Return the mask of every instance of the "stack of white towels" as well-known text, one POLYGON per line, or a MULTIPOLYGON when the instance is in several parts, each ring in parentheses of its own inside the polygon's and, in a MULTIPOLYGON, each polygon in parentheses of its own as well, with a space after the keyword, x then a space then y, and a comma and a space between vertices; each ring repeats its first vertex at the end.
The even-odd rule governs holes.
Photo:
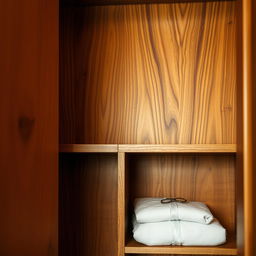
POLYGON ((205 204, 200 202, 187 202, 183 203, 179 202, 173 202, 165 204, 160 203, 162 198, 139 198, 135 200, 135 213, 133 234, 136 241, 150 246, 159 245, 172 245, 195 246, 215 246, 220 245, 226 242, 226 231, 213 215, 205 204))

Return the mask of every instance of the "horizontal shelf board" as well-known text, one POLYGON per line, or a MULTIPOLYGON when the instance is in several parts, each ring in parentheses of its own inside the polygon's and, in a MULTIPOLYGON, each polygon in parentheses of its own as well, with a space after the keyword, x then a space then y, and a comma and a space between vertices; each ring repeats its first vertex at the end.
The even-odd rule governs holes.
POLYGON ((136 240, 130 240, 125 247, 125 253, 134 254, 172 254, 193 255, 236 255, 238 254, 238 250, 237 250, 235 241, 231 241, 222 246, 211 247, 187 246, 146 246, 135 241, 136 240))
POLYGON ((159 152, 181 153, 235 153, 236 151, 236 144, 172 144, 166 145, 168 144, 161 145, 152 144, 143 145, 145 144, 138 145, 140 144, 124 144, 118 146, 119 150, 119 152, 128 152, 141 153, 146 152, 144 153, 159 152))
POLYGON ((236 153, 236 144, 168 144, 170 145, 164 144, 119 144, 121 145, 115 144, 60 144, 60 152, 73 153, 93 153, 110 152, 108 153, 115 152, 140 153, 199 153, 236 153))
POLYGON ((118 145, 116 144, 61 144, 60 147, 60 152, 67 153, 109 153, 118 152, 118 145))
POLYGON ((78 1, 72 0, 67 0, 62 2, 62 4, 65 6, 86 6, 90 5, 94 6, 109 5, 116 5, 135 4, 158 4, 185 3, 202 2, 206 2, 225 1, 237 1, 235 0, 76 0, 78 1))

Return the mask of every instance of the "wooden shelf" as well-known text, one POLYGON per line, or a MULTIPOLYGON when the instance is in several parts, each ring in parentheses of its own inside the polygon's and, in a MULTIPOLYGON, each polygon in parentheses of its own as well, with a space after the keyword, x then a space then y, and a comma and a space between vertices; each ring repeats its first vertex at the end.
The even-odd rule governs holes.
POLYGON ((170 145, 165 144, 161 145, 153 144, 152 145, 146 144, 148 145, 140 144, 142 145, 136 144, 130 144, 124 145, 124 144, 118 146, 119 150, 119 152, 148 153, 154 152, 179 153, 235 153, 236 151, 236 145, 234 144, 168 144, 170 145))
POLYGON ((60 152, 71 153, 99 153, 103 152, 108 153, 116 152, 139 153, 236 153, 236 144, 169 144, 171 145, 165 144, 119 144, 121 145, 115 144, 60 144, 60 152))
POLYGON ((58 151, 65 153, 109 153, 118 152, 118 145, 116 144, 61 144, 60 146, 60 150, 58 151))
MULTIPOLYGON (((188 3, 199 2, 211 2, 215 0, 79 0, 75 1, 67 0, 61 3, 64 5, 69 6, 84 6, 91 5, 95 6, 108 5, 115 5, 134 4, 157 4, 176 3, 185 3, 190 2, 188 3)), ((218 0, 221 1, 236 1, 234 0, 218 0)))
POLYGON ((134 240, 130 240, 125 247, 125 253, 130 254, 168 254, 197 255, 236 255, 238 254, 238 250, 237 250, 235 241, 231 241, 225 244, 225 245, 213 247, 202 247, 196 246, 192 247, 188 246, 147 246, 139 243, 134 240))

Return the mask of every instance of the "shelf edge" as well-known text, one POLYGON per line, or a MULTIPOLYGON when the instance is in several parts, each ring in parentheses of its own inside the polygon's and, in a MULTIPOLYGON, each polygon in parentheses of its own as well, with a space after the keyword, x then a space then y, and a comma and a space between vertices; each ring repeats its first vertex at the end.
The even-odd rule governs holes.
POLYGON ((58 152, 65 153, 115 153, 119 152, 128 153, 236 153, 236 144, 61 144, 58 152))
POLYGON ((119 144, 118 146, 118 150, 119 152, 148 153, 160 152, 173 153, 236 153, 236 144, 167 144, 160 145, 148 144, 119 144))
POLYGON ((192 255, 238 255, 238 250, 237 248, 213 247, 202 247, 194 246, 196 247, 176 246, 157 246, 153 247, 149 246, 125 246, 125 253, 134 254, 161 254, 192 255))
POLYGON ((59 152, 64 153, 117 153, 118 151, 118 145, 116 144, 61 144, 59 150, 59 152))

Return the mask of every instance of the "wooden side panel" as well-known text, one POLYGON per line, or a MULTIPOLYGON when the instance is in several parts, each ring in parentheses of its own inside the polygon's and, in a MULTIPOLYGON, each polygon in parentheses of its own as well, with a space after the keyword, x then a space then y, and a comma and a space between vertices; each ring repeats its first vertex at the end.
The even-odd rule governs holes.
POLYGON ((126 218, 125 213, 126 203, 127 201, 125 197, 126 193, 126 188, 125 184, 126 180, 126 157, 125 153, 121 152, 123 153, 118 153, 118 252, 117 256, 124 256, 125 238, 125 232, 126 226, 125 228, 126 218))
POLYGON ((118 231, 117 206, 118 187, 117 158, 117 154, 91 154, 61 155, 60 168, 60 255, 63 256, 94 256, 117 255, 118 246, 117 229, 118 231))
POLYGON ((58 256, 58 250, 58 127, 58 0, 25 0, 21 1, 9 0, 0 2, 0 32, 1 36, 0 63, 0 82, 1 86, 0 99, 0 206, 0 255, 7 256, 58 256))
POLYGON ((235 232, 235 159, 233 155, 197 155, 192 154, 182 155, 165 154, 137 155, 138 154, 129 156, 129 168, 128 168, 130 179, 129 185, 130 199, 132 201, 137 197, 183 197, 191 201, 198 201, 205 202, 210 208, 214 214, 228 231, 228 239, 232 238, 235 232))
POLYGON ((256 209, 256 195, 255 191, 256 183, 256 174, 255 170, 256 166, 255 158, 256 154, 256 137, 255 133, 256 127, 256 58, 256 26, 256 5, 255 1, 249 0, 245 0, 241 1, 238 1, 238 13, 239 21, 238 25, 239 47, 237 48, 238 52, 238 67, 241 71, 238 75, 238 87, 241 97, 238 103, 238 107, 242 110, 238 112, 238 121, 240 129, 238 135, 238 151, 239 153, 238 164, 240 168, 240 176, 242 176, 243 186, 239 183, 238 190, 243 195, 238 197, 238 232, 238 246, 240 251, 240 255, 251 256, 256 255, 256 223, 255 219, 256 209))
MULTIPOLYGON (((243 72, 237 72, 237 143, 236 166, 236 185, 237 219, 236 218, 237 224, 237 245, 240 256, 244 255, 244 188, 243 183, 244 179, 243 157, 243 107, 243 72)), ((243 43, 242 28, 242 0, 238 0, 236 3, 237 28, 237 41, 236 39, 237 47, 237 70, 243 71, 242 62, 243 64, 242 57, 242 53, 243 55, 242 48, 243 43)))
POLYGON ((252 110, 252 140, 253 144, 252 151, 253 157, 252 155, 253 167, 251 170, 252 188, 251 194, 251 198, 247 198, 252 205, 251 206, 251 221, 250 225, 252 225, 252 229, 251 234, 250 241, 252 248, 251 256, 252 255, 256 255, 256 218, 255 220, 256 212, 256 2, 252 0, 252 54, 251 52, 252 60, 252 85, 251 83, 252 89, 252 103, 253 101, 252 110))
POLYGON ((61 81, 61 143, 137 143, 141 144, 208 143, 236 143, 236 83, 235 75, 236 71, 235 44, 235 7, 234 2, 215 2, 213 3, 199 3, 144 5, 133 5, 75 8, 65 8, 63 15, 62 36, 61 81))

